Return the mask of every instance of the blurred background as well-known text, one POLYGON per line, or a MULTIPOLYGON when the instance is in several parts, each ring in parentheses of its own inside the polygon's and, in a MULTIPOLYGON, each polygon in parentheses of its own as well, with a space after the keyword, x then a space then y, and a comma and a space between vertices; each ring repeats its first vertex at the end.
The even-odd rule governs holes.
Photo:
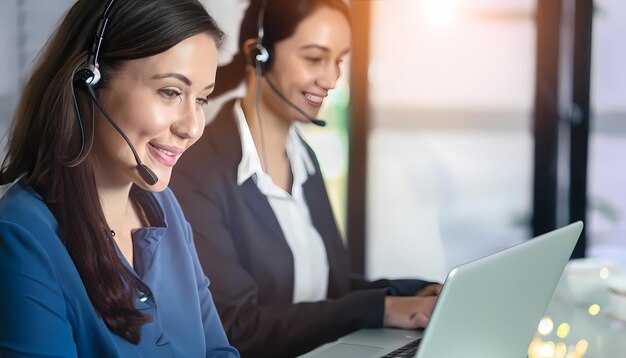
MULTIPOLYGON (((422 277, 442 281, 450 267, 488 254, 581 218, 586 222, 586 231, 573 256, 615 259, 626 270, 626 167, 622 158, 626 158, 626 3, 621 0, 353 0, 354 42, 352 55, 339 85, 319 115, 330 123, 326 128, 302 127, 303 132, 318 154, 326 178, 334 210, 352 254, 354 270, 371 277, 422 277)), ((73 0, 3 0, 0 4, 0 129, 3 147, 18 97, 36 56, 56 24, 73 0)), ((229 36, 219 62, 226 65, 237 48, 238 25, 248 0, 204 0, 206 6, 229 36)), ((215 99, 210 112, 218 109, 221 99, 215 99)))

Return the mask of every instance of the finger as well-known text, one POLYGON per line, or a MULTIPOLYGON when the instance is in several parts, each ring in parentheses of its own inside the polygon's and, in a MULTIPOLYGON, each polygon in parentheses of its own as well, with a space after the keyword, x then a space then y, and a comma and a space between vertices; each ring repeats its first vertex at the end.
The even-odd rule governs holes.
POLYGON ((433 296, 437 296, 441 290, 441 285, 439 284, 429 284, 417 292, 416 295, 418 297, 433 296))
POLYGON ((412 314, 410 318, 409 326, 412 328, 422 328, 426 327, 429 322, 430 318, 431 317, 424 312, 417 312, 413 314, 412 314))
POLYGON ((429 284, 417 292, 416 296, 421 297, 430 296, 434 294, 434 284, 429 284))
POLYGON ((408 325, 412 328, 421 328, 426 327, 429 321, 435 306, 436 302, 436 296, 430 296, 428 297, 424 297, 419 299, 418 310, 413 313, 408 317, 409 321, 408 325))
POLYGON ((437 296, 439 295, 443 287, 442 285, 438 284, 436 286, 435 284, 434 291, 434 295, 437 296))
POLYGON ((423 312, 425 314, 429 317, 431 316, 432 312, 433 311, 437 300, 437 296, 430 296, 426 297, 420 298, 419 308, 419 312, 423 312))

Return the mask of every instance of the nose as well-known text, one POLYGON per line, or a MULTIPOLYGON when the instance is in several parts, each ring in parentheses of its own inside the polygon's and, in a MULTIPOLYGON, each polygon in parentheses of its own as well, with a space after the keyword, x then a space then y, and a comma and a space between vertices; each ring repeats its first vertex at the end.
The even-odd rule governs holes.
POLYGON ((338 64, 334 63, 331 63, 327 66, 325 66, 317 81, 318 86, 327 91, 334 89, 336 86, 337 81, 340 75, 340 68, 338 64))
POLYGON ((184 105, 180 105, 180 110, 178 114, 179 118, 173 123, 171 128, 173 133, 182 138, 185 139, 197 140, 202 134, 204 127, 204 113, 201 106, 196 104, 195 100, 185 101, 184 105))

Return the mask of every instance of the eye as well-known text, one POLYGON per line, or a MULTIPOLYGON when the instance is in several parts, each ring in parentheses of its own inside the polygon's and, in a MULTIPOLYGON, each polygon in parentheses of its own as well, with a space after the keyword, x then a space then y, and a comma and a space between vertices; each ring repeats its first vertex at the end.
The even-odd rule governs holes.
POLYGON ((207 106, 210 102, 210 98, 208 97, 204 98, 198 98, 196 99, 196 103, 202 106, 207 106))
POLYGON ((167 99, 174 99, 181 96, 183 94, 179 90, 170 88, 159 89, 159 94, 163 97, 167 99))
POLYGON ((323 62, 323 60, 322 58, 314 57, 305 57, 305 60, 309 63, 315 65, 319 64, 323 62))

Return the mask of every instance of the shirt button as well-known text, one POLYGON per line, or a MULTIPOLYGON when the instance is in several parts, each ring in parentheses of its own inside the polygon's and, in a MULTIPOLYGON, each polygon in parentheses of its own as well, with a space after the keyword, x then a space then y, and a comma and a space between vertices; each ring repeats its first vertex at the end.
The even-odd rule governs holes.
POLYGON ((142 292, 140 292, 140 301, 142 302, 146 302, 147 300, 147 296, 142 292))

